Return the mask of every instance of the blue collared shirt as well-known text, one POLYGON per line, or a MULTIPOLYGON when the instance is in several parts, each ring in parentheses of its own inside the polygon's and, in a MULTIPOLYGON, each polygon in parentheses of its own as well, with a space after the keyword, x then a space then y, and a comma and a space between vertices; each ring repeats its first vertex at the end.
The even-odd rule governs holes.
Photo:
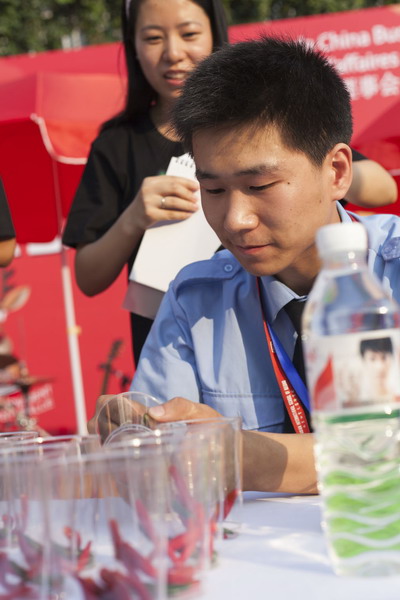
MULTIPOLYGON (((229 251, 221 251, 209 260, 191 264, 183 269, 172 283, 162 302, 157 316, 142 352, 140 361, 130 389, 149 393, 164 402, 178 395, 197 402, 204 402, 226 416, 242 416, 244 428, 263 431, 284 432, 285 410, 270 358, 263 326, 262 314, 255 278, 244 269, 229 251)), ((383 283, 387 291, 400 301, 400 219, 393 215, 375 215, 368 217, 356 217, 367 227, 369 243, 369 265, 383 283)), ((272 276, 263 276, 262 281, 262 293, 268 320, 288 354, 292 356, 297 335, 289 318, 283 308, 290 300, 299 296, 272 276)), ((348 213, 338 204, 342 221, 350 221, 348 213)))

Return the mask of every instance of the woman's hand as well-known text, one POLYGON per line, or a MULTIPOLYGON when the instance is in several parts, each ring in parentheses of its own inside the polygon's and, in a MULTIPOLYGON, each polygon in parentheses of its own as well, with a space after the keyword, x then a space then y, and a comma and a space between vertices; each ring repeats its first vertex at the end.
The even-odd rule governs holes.
POLYGON ((110 228, 97 240, 82 247, 78 248, 75 259, 75 273, 79 288, 88 296, 92 296, 105 290, 115 281, 148 227, 162 221, 181 221, 186 219, 198 210, 198 194, 199 182, 180 177, 162 175, 143 179, 141 188, 135 198, 110 228))
POLYGON ((198 210, 198 194, 199 186, 198 182, 182 177, 163 175, 148 177, 143 180, 141 187, 134 200, 125 211, 127 221, 132 220, 132 226, 139 227, 144 231, 149 227, 161 221, 169 221, 173 220, 181 221, 186 219, 198 210))

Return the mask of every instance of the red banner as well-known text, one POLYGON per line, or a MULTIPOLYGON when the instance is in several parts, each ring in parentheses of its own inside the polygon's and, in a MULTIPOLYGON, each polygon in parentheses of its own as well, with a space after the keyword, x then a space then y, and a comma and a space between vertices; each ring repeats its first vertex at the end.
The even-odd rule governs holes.
POLYGON ((7 425, 12 429, 22 421, 30 418, 38 420, 39 416, 55 408, 55 403, 53 387, 50 383, 34 384, 25 394, 20 391, 16 391, 10 394, 2 395, 2 391, 0 386, 0 424, 6 429, 7 425))
MULTIPOLYGON (((39 426, 53 433, 65 433, 74 432, 77 426, 75 410, 70 358, 68 349, 66 320, 62 287, 60 253, 50 245, 24 245, 21 252, 7 269, 0 270, 3 280, 3 296, 0 305, 7 305, 7 309, 0 312, 0 332, 1 344, 0 351, 16 357, 35 383, 29 389, 29 416, 37 419, 39 426), (12 303, 7 295, 10 291, 15 297, 22 288, 26 295, 20 295, 19 303, 12 303)), ((133 375, 133 365, 130 336, 129 315, 121 306, 126 288, 126 276, 125 271, 109 290, 93 298, 84 297, 73 281, 73 291, 86 407, 88 418, 93 415, 96 399, 102 391, 114 393, 125 390, 133 375), (109 361, 110 354, 116 341, 121 341, 114 359, 109 361)), ((23 394, 2 397, 0 385, 0 429, 25 408, 23 394), (8 410, 2 416, 1 405, 7 404, 10 399, 15 408, 2 406, 8 410)), ((69 250, 68 257, 72 273, 74 252, 69 250)))

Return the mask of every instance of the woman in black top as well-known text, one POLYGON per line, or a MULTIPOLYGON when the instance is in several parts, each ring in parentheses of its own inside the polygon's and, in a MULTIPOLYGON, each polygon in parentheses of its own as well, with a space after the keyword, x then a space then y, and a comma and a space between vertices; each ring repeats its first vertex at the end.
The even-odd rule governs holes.
MULTIPOLYGON (((170 110, 186 78, 197 62, 227 41, 227 27, 222 4, 220 0, 149 0, 126 0, 122 12, 123 38, 128 75, 128 85, 126 105, 122 113, 105 124, 100 134, 93 144, 83 176, 69 215, 63 237, 63 244, 77 248, 75 267, 77 283, 82 291, 90 296, 105 290, 113 283, 126 263, 131 268, 144 232, 150 226, 162 220, 182 220, 188 218, 197 208, 194 194, 199 186, 187 179, 163 175, 172 156, 181 156, 184 152, 170 127, 170 110)), ((134 357, 136 362, 152 321, 132 313, 131 320, 133 337, 134 357)))

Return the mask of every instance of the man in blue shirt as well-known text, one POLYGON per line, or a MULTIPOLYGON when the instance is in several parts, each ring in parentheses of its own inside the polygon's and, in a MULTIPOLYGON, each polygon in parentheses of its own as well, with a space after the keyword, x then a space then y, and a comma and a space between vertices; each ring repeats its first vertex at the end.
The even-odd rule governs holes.
MULTIPOLYGON (((181 271, 166 295, 141 357, 131 388, 150 393, 166 403, 150 411, 154 418, 165 421, 223 415, 241 415, 243 419, 243 466, 244 488, 273 491, 314 492, 316 488, 312 434, 296 435, 283 400, 263 322, 269 323, 289 357, 293 356, 298 334, 287 304, 293 300, 304 302, 321 267, 314 241, 316 232, 320 226, 351 219, 337 201, 344 198, 351 182, 351 150, 349 146, 352 130, 350 99, 343 81, 325 58, 301 42, 264 38, 227 47, 203 61, 187 82, 174 112, 175 131, 195 158, 204 214, 226 249, 210 260, 190 265, 181 271)), ((366 223, 369 233, 371 266, 390 289, 397 277, 400 248, 388 247, 387 237, 395 237, 400 225, 397 217, 377 216, 366 223), (385 260, 385 247, 391 258, 385 260)), ((163 199, 165 210, 174 209, 174 196, 163 199)))

